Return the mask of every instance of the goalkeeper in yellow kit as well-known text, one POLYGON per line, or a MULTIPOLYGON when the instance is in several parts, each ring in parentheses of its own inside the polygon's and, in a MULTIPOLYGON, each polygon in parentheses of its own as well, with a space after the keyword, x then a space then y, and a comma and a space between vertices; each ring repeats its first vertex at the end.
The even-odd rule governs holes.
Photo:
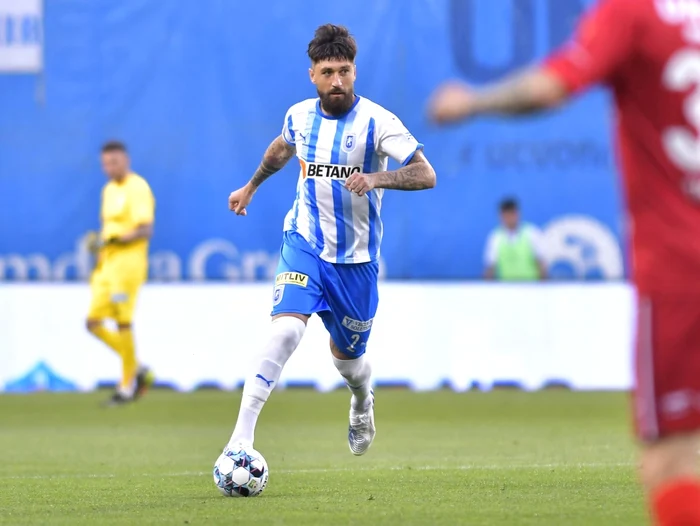
POLYGON ((101 207, 101 230, 99 234, 93 234, 88 242, 96 258, 96 264, 90 280, 92 298, 87 319, 87 329, 119 355, 122 361, 122 377, 116 392, 108 401, 108 405, 118 405, 137 400, 153 382, 153 375, 147 368, 138 366, 132 329, 132 319, 137 296, 142 284, 147 280, 148 266, 148 245, 153 232, 155 201, 149 185, 144 178, 130 171, 128 154, 124 144, 115 141, 104 144, 101 154, 102 167, 109 181, 103 188, 101 207), (115 320, 118 331, 114 331, 103 325, 106 319, 115 320))

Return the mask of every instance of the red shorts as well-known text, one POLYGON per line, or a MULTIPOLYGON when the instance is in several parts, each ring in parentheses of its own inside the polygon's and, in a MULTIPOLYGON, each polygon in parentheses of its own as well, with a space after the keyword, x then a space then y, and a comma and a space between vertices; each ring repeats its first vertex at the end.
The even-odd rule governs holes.
POLYGON ((700 297, 692 293, 681 295, 640 295, 638 303, 636 354, 636 383, 634 395, 635 422, 638 436, 645 441, 651 441, 671 435, 700 430, 700 297))

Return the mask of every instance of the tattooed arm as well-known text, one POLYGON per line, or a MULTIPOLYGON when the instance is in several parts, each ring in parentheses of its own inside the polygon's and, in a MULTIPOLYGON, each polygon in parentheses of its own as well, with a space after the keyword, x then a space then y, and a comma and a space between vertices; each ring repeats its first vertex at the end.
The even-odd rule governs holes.
POLYGON ((566 87, 560 79, 545 70, 539 69, 532 69, 512 76, 497 84, 482 91, 477 92, 474 98, 474 112, 479 113, 524 114, 531 113, 555 107, 564 101, 567 96, 566 87))
POLYGON ((448 83, 440 87, 432 97, 429 106, 430 116, 438 123, 456 122, 480 114, 528 114, 556 107, 565 101, 569 95, 563 82, 556 76, 544 69, 531 69, 516 74, 498 83, 480 90, 475 90, 461 83, 448 83))
POLYGON ((361 196, 375 188, 403 190, 420 190, 433 188, 436 184, 436 173, 420 149, 406 165, 394 171, 389 171, 366 174, 355 174, 348 179, 345 187, 361 196))
POLYGON ((374 188, 378 188, 404 190, 420 190, 433 188, 436 184, 436 174, 433 168, 421 150, 417 150, 408 164, 394 171, 390 171, 380 172, 373 174, 374 184, 374 188))
POLYGON ((294 156, 296 150, 294 145, 290 145, 282 136, 278 136, 269 146, 264 155, 261 163, 248 184, 256 189, 267 179, 272 175, 284 167, 289 160, 294 156))
POLYGON ((250 203, 255 192, 260 185, 272 175, 282 169, 290 159, 294 156, 296 149, 294 145, 290 145, 282 136, 278 136, 270 145, 267 149, 264 155, 261 163, 248 183, 243 187, 231 193, 229 197, 229 209, 239 215, 247 215, 246 208, 250 203))

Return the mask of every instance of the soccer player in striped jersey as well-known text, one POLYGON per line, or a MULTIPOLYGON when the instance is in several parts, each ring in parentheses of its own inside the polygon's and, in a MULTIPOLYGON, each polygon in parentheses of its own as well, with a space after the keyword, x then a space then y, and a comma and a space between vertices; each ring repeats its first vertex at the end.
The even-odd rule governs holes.
POLYGON ((254 367, 246 379, 236 426, 227 447, 234 450, 253 446, 255 425, 262 408, 279 379, 283 367, 300 342, 310 315, 319 314, 330 335, 330 348, 334 363, 352 393, 348 439, 351 452, 356 455, 364 455, 374 439, 375 431, 370 365, 364 355, 378 303, 377 284, 378 262, 382 237, 381 206, 384 189, 419 190, 433 188, 436 182, 435 172, 422 152, 423 147, 392 113, 354 92, 356 43, 346 28, 328 24, 318 28, 308 47, 310 80, 317 88, 318 98, 305 100, 291 107, 284 118, 282 132, 269 146, 259 167, 248 184, 229 195, 229 209, 244 216, 258 187, 296 155, 301 166, 294 203, 285 220, 279 266, 275 280, 269 339, 254 360, 254 367), (389 156, 403 165, 395 171, 386 171, 389 156))

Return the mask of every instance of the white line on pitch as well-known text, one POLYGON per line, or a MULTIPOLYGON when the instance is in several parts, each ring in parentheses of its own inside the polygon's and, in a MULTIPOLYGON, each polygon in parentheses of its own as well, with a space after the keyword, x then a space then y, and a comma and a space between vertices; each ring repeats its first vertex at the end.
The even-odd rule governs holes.
MULTIPOLYGON (((621 467, 632 467, 634 463, 624 462, 616 463, 559 463, 508 465, 480 465, 436 466, 401 466, 379 467, 360 467, 293 469, 271 470, 271 473, 292 474, 321 473, 352 472, 394 471, 470 471, 487 470, 500 471, 530 469, 553 469, 557 468, 578 469, 612 468, 621 467)), ((195 477, 211 475, 211 472, 195 471, 188 471, 184 472, 167 473, 127 474, 119 475, 104 473, 82 474, 64 474, 16 475, 0 476, 0 480, 37 480, 60 479, 79 479, 84 478, 89 479, 118 478, 159 478, 182 477, 195 477)))

